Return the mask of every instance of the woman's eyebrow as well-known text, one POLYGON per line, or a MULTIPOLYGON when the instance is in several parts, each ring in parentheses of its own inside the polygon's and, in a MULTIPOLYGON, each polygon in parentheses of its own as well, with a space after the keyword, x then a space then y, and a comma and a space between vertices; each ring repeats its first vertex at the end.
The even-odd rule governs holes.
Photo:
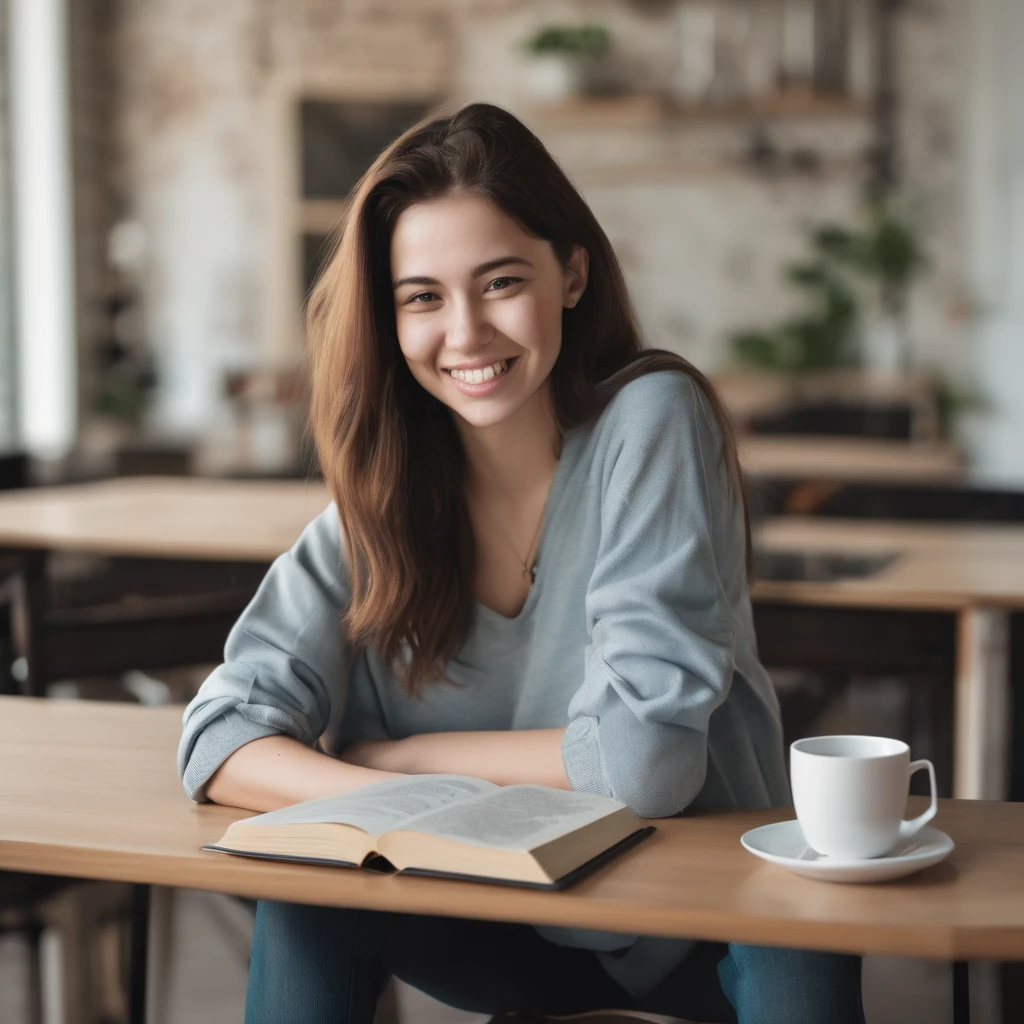
MULTIPOLYGON (((523 265, 533 268, 533 263, 520 256, 510 255, 494 259, 481 264, 471 271, 471 276, 476 278, 499 268, 511 265, 523 265)), ((405 285, 420 285, 435 286, 441 283, 436 279, 424 276, 412 276, 394 280, 393 285, 393 290, 405 285)))

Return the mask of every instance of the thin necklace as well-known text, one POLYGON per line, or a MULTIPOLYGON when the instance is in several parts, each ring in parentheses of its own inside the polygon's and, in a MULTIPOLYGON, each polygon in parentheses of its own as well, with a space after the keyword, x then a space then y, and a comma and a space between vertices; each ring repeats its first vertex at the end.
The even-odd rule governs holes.
POLYGON ((501 525, 501 531, 516 557, 523 567, 522 575, 524 579, 529 578, 532 584, 536 579, 537 569, 536 560, 532 567, 528 564, 530 556, 534 549, 543 526, 546 509, 546 502, 540 518, 534 536, 528 549, 527 556, 525 560, 519 555, 518 550, 512 542, 510 534, 501 525))
POLYGON ((523 566, 523 571, 522 575, 524 579, 529 577, 531 582, 535 581, 537 568, 536 561, 531 568, 528 564, 530 556, 533 551, 538 539, 543 523, 544 517, 542 513, 535 533, 528 549, 526 561, 520 558, 517 550, 512 543, 511 538, 506 531, 506 538, 523 566))
MULTIPOLYGON (((503 526, 499 526, 505 538, 523 567, 522 576, 524 579, 529 578, 531 583, 535 581, 537 569, 536 561, 532 567, 528 564, 530 555, 533 551, 543 525, 544 519, 543 511, 528 549, 527 556, 525 560, 519 555, 518 550, 513 543, 510 536, 503 526)), ((493 517, 491 521, 495 521, 493 517)))

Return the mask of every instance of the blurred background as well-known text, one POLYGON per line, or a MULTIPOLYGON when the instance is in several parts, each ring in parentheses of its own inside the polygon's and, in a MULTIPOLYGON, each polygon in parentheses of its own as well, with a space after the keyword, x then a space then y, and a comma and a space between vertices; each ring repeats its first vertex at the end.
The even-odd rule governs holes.
MULTIPOLYGON (((1024 242, 1024 6, 1017 0, 140 0, 0 0, 0 492, 136 476, 304 480, 316 471, 305 429, 303 306, 351 187, 382 147, 421 116, 479 99, 518 113, 551 149, 591 205, 622 261, 648 345, 682 353, 716 381, 739 427, 757 520, 835 518, 903 523, 1024 525, 1024 242)), ((769 617, 759 610, 759 638, 783 699, 788 737, 829 728, 903 735, 937 764, 947 795, 954 790, 954 641, 909 618, 887 635, 888 649, 925 651, 916 661, 855 662, 880 639, 873 623, 803 626, 769 617), (846 643, 839 668, 820 652, 846 643)), ((183 894, 163 1019, 179 1022, 240 1018, 250 918, 232 900, 183 894)), ((204 615, 227 588, 211 567, 63 554, 45 567, 48 623, 95 605, 113 609, 129 591, 137 601, 195 598, 204 615)), ((0 690, 164 702, 189 698, 215 654, 162 665, 132 661, 81 674, 41 670, 0 615, 0 690)), ((870 1021, 945 1019, 949 983, 944 965, 875 961, 868 967, 870 1021)), ((758 574, 769 583, 832 582, 883 570, 886 558, 859 557, 846 538, 805 544, 791 533, 789 550, 758 550, 758 574)), ((28 1004, 17 937, 0 938, 0 1021, 14 1021, 28 1004)), ((1009 690, 1020 685, 1024 630, 1018 612, 993 620, 1009 690)), ((213 633, 231 618, 266 566, 235 564, 213 633)), ((403 993, 406 1020, 466 1021, 403 993)), ((1005 977, 976 1020, 1013 1019, 1005 977)), ((102 1008, 50 1019, 121 1020, 116 983, 102 1008)), ((1013 760, 994 792, 1019 798, 1021 770, 1013 760)), ((1021 723, 1002 705, 1011 745, 1021 723)))
POLYGON ((33 478, 81 478, 115 471, 141 450, 201 473, 301 472, 301 305, 348 190, 378 150, 402 128, 440 106, 485 99, 512 108, 547 142, 587 198, 620 254, 649 344, 679 351, 707 372, 729 375, 737 415, 791 414, 794 429, 801 405, 839 404, 826 429, 956 440, 973 476, 1014 481, 1024 478, 1024 407, 1015 393, 1024 375, 1024 349, 1017 339, 1024 268, 1018 5, 1005 0, 883 0, 617 0, 559 3, 514 0, 229 0, 213 5, 182 0, 8 1, 1 19, 9 56, 2 81, 0 190, 0 451, 31 457, 33 478), (849 370, 876 375, 866 388, 849 370))

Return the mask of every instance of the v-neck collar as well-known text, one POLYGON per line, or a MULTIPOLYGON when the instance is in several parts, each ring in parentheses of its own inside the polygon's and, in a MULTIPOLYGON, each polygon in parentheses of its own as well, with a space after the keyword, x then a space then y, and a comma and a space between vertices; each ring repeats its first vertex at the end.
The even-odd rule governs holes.
POLYGON ((565 488, 565 484, 576 455, 576 446, 579 440, 579 429, 566 431, 563 435, 562 450, 554 473, 545 505, 535 558, 536 576, 532 582, 526 601, 516 616, 509 617, 478 601, 473 602, 474 611, 482 618, 502 626, 511 627, 521 623, 529 617, 537 603, 545 577, 545 571, 548 560, 545 556, 550 526, 565 488))

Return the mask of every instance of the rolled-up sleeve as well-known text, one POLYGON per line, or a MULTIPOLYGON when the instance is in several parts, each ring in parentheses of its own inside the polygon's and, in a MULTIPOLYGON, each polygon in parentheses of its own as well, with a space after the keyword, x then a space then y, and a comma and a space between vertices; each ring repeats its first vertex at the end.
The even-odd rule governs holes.
POLYGON ((232 752, 252 740, 274 734, 286 734, 312 746, 321 735, 344 702, 348 679, 348 647, 338 615, 351 596, 343 564, 337 514, 333 504, 308 525, 295 545, 273 563, 254 597, 232 629, 225 644, 225 662, 212 672, 184 712, 183 732, 178 751, 178 770, 187 794, 198 802, 206 799, 205 788, 210 777, 232 752))
POLYGON ((596 564, 587 590, 586 615, 590 643, 586 646, 583 683, 570 702, 562 754, 568 778, 575 789, 613 796, 647 817, 669 816, 683 811, 701 790, 706 776, 708 719, 728 696, 733 673, 737 623, 717 569, 714 540, 744 544, 740 500, 723 464, 721 435, 703 397, 689 378, 675 373, 642 378, 645 400, 631 405, 630 414, 615 425, 616 439, 609 446, 602 480, 601 535, 596 564))

